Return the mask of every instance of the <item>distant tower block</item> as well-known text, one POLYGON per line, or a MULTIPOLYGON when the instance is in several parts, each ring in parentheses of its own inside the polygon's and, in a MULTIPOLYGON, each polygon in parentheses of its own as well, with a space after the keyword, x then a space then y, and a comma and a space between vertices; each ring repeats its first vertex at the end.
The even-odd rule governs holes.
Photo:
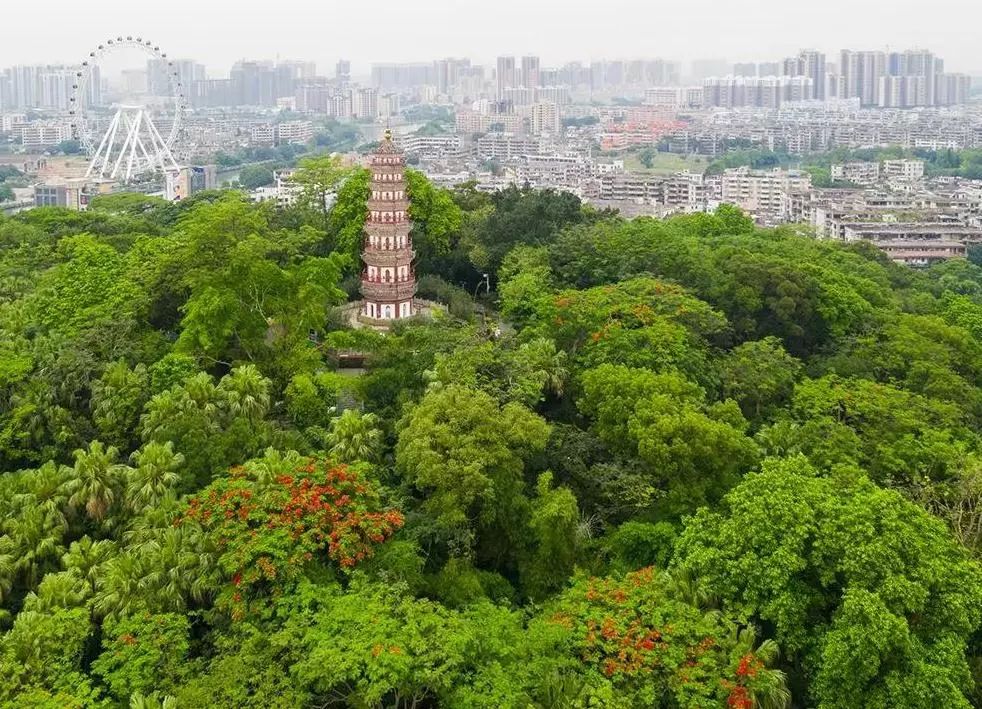
POLYGON ((406 188, 403 157, 393 143, 391 132, 387 130, 380 146, 371 161, 372 180, 370 197, 367 203, 369 214, 365 229, 362 257, 365 267, 362 274, 361 291, 363 298, 362 316, 373 320, 388 321, 409 318, 417 314, 414 299, 417 285, 413 266, 414 253, 410 236, 409 203, 406 188))

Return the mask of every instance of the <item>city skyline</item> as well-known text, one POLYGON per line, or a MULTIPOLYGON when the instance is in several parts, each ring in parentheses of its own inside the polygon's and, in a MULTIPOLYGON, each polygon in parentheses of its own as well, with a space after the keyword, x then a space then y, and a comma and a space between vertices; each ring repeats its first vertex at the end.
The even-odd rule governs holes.
MULTIPOLYGON (((177 57, 194 58, 218 74, 227 71, 236 60, 262 58, 315 60, 321 73, 341 56, 351 60, 354 75, 368 75, 372 63, 429 61, 440 56, 463 56, 485 65, 493 65, 497 56, 533 54, 542 58, 543 67, 569 62, 637 57, 664 58, 683 62, 712 57, 734 62, 776 59, 808 46, 831 55, 842 49, 895 49, 924 46, 946 56, 950 70, 982 74, 982 57, 972 32, 982 12, 963 0, 940 0, 928 10, 909 0, 891 3, 889 14, 873 3, 832 0, 805 24, 785 23, 786 8, 775 0, 749 0, 728 4, 723 12, 706 0, 698 0, 679 6, 612 0, 601 7, 583 2, 521 4, 516 0, 502 0, 490 8, 469 3, 374 3, 369 11, 353 7, 330 7, 301 0, 283 0, 273 15, 231 18, 226 4, 197 4, 184 0, 169 3, 167 12, 151 23, 126 23, 123 2, 110 0, 77 15, 73 22, 46 26, 44 43, 31 33, 0 33, 0 65, 74 62, 113 33, 144 33, 177 57), (363 27, 365 32, 341 31, 335 28, 363 27), (234 20, 234 31, 223 36, 230 24, 234 20)), ((8 26, 30 25, 32 9, 19 4, 6 11, 8 26)), ((55 0, 49 5, 54 15, 75 12, 65 0, 55 0)))

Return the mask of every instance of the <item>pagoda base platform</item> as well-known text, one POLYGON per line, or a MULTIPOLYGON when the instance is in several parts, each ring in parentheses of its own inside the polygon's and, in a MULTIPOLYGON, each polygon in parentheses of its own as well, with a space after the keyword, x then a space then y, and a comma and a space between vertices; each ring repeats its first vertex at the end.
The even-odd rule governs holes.
POLYGON ((416 298, 413 303, 414 311, 412 318, 385 319, 371 318, 363 314, 364 306, 364 301, 355 301, 342 306, 341 311, 345 322, 354 329, 372 329, 382 332, 388 331, 394 323, 422 319, 431 319, 438 313, 447 313, 447 307, 439 303, 416 298))

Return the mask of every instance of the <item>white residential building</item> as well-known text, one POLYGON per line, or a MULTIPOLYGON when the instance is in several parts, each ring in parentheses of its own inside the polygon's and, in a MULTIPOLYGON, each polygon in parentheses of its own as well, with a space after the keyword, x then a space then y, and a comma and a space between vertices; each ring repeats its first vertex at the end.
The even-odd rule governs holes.
POLYGON ((899 160, 884 160, 883 167, 884 174, 888 177, 900 178, 910 180, 918 180, 923 178, 925 173, 925 163, 920 160, 903 159, 899 160))
POLYGON ((811 179, 810 174, 796 171, 787 171, 779 168, 768 171, 756 171, 746 167, 724 170, 722 181, 722 202, 734 204, 750 214, 761 223, 776 223, 784 220, 790 212, 790 197, 792 193, 811 189, 811 179))

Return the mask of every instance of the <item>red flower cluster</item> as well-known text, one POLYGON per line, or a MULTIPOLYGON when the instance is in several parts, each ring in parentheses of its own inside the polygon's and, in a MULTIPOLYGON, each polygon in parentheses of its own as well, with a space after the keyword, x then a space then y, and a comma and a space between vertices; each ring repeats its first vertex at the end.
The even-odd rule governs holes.
POLYGON ((221 554, 220 566, 231 571, 232 588, 225 598, 235 618, 244 615, 243 600, 260 593, 271 585, 293 578, 316 556, 324 554, 343 568, 351 568, 372 553, 375 546, 383 542, 403 525, 403 517, 397 510, 378 510, 378 492, 345 466, 335 466, 310 460, 290 475, 279 476, 273 484, 261 486, 242 476, 230 477, 216 482, 205 492, 189 501, 183 520, 199 523, 212 538, 221 554))

